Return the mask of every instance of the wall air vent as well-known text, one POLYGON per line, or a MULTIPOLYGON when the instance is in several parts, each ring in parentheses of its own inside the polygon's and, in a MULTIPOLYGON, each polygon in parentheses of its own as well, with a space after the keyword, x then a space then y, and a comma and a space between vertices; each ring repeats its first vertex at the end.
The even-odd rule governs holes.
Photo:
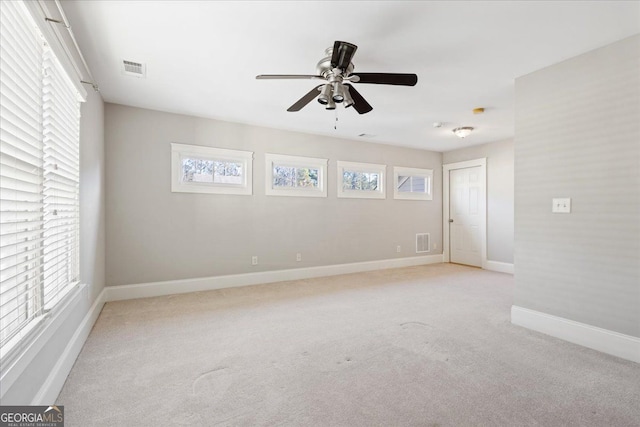
POLYGON ((126 60, 123 60, 123 74, 140 78, 146 76, 146 65, 142 63, 135 62, 126 60))
POLYGON ((430 234, 428 233, 418 233, 420 234, 416 234, 416 253, 421 253, 430 252, 430 234))

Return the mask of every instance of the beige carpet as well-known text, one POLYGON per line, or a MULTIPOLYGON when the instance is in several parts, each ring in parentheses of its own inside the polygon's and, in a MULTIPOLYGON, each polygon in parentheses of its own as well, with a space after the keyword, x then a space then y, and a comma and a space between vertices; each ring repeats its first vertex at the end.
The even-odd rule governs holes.
POLYGON ((510 324, 513 276, 448 264, 441 264, 172 296, 107 303, 56 402, 65 406, 66 426, 172 426, 177 425, 352 426, 640 426, 640 365, 542 335, 510 324))

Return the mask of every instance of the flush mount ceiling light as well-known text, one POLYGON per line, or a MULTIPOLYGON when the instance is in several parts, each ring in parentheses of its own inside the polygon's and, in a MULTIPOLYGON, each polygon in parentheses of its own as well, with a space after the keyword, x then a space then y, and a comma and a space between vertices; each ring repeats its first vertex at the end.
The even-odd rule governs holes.
POLYGON ((464 138, 469 135, 474 128, 466 126, 467 127, 460 127, 453 129, 453 133, 457 136, 461 138, 464 138))

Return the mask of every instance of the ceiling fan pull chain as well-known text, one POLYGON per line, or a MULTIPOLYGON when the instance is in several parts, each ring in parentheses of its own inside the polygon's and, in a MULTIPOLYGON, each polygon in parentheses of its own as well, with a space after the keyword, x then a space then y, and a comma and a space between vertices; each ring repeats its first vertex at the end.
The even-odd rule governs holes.
POLYGON ((335 114, 335 119, 334 126, 334 130, 337 130, 338 114, 338 110, 337 108, 334 110, 335 114))

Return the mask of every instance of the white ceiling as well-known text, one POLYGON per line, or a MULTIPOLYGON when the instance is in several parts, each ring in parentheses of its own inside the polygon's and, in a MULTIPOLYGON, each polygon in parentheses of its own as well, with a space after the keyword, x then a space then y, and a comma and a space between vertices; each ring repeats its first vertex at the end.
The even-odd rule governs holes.
POLYGON ((431 1, 316 1, 61 1, 73 31, 105 101, 159 110, 352 139, 362 133, 376 135, 365 140, 441 151, 510 138, 514 135, 514 79, 552 64, 640 32, 640 1, 597 1, 431 1), (256 74, 315 74, 315 66, 336 39, 359 45, 353 61, 357 71, 417 73, 419 83, 414 87, 358 84, 357 88, 375 110, 360 116, 352 108, 327 111, 314 100, 300 112, 290 113, 285 110, 319 82, 315 80, 255 80, 256 74), (145 63, 148 71, 145 80, 122 74, 122 59, 145 63), (463 141, 450 132, 457 126, 472 126, 477 129, 463 141), (471 114, 474 107, 486 107, 484 115, 471 114), (443 128, 433 128, 435 121, 444 122, 443 128))

